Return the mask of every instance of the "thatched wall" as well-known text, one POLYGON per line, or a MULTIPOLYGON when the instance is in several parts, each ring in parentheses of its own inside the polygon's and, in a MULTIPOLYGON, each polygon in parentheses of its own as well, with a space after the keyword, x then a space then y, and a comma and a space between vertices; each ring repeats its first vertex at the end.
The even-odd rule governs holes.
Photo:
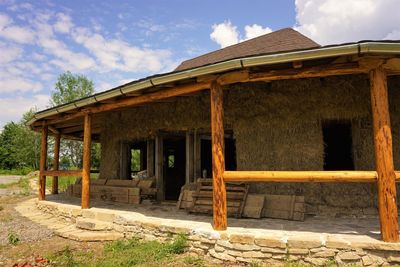
MULTIPOLYGON (((355 168, 361 170, 374 170, 373 141, 371 119, 369 85, 367 75, 334 77, 320 79, 308 79, 235 85, 225 92, 225 121, 233 131, 236 141, 237 170, 323 170, 324 149, 321 122, 330 119, 351 121, 353 138, 353 155, 355 168)), ((145 139, 155 135, 157 130, 182 130, 200 128, 206 129, 210 128, 209 97, 207 93, 193 97, 180 98, 178 102, 160 103, 117 112, 112 112, 101 136, 102 153, 101 176, 113 178, 118 178, 119 143, 124 140, 145 139)), ((355 215, 376 213, 376 190, 374 184, 342 184, 292 183, 254 183, 251 188, 252 192, 286 194, 305 194, 308 213, 324 215, 357 214, 355 215)), ((400 112, 394 103, 400 103, 400 80, 391 78, 389 82, 389 88, 394 138, 395 167, 400 170, 400 112)))

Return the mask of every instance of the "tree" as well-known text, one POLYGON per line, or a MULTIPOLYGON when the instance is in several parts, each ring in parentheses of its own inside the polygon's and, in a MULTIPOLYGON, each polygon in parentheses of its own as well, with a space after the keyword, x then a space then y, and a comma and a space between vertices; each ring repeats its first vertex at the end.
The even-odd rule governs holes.
POLYGON ((36 133, 30 130, 26 125, 26 124, 32 117, 36 110, 37 109, 32 109, 24 114, 23 117, 18 123, 10 122, 5 125, 0 135, 0 168, 9 169, 18 169, 22 168, 33 169, 37 169, 39 164, 40 136, 36 133))
POLYGON ((92 95, 94 93, 94 89, 93 82, 83 75, 73 74, 69 72, 64 73, 59 76, 57 81, 55 85, 55 90, 52 91, 51 98, 50 102, 51 106, 55 106, 68 103, 78 99, 92 95))
MULTIPOLYGON (((93 82, 83 75, 73 74, 69 71, 60 75, 55 85, 55 89, 52 91, 51 96, 50 105, 53 106, 64 104, 92 95, 94 93, 94 89, 93 82)), ((74 141, 70 140, 62 140, 61 145, 60 153, 62 154, 60 156, 63 160, 63 165, 77 167, 82 167, 82 161, 83 147, 81 142, 74 141), (67 164, 66 159, 69 159, 69 164, 67 164)), ((92 154, 99 157, 99 149, 100 149, 98 144, 93 144, 92 151, 96 152, 92 154)), ((92 160, 93 162, 98 163, 100 158, 96 158, 95 159, 93 155, 92 160)))

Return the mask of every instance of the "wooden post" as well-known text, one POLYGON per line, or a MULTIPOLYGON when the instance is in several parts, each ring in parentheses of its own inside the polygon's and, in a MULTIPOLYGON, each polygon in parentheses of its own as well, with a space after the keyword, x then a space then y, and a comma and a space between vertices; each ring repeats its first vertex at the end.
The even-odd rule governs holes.
POLYGON ((193 173, 194 167, 194 156, 193 152, 194 148, 194 140, 192 132, 190 130, 186 132, 186 184, 188 184, 194 181, 194 171, 193 173))
MULTIPOLYGON (((60 147, 61 135, 59 134, 58 133, 55 137, 54 150, 53 169, 54 170, 58 171, 59 169, 59 161, 60 147)), ((58 194, 58 176, 53 176, 52 183, 52 194, 58 194)))
POLYGON ((162 136, 158 135, 157 135, 155 139, 155 174, 156 180, 157 196, 157 200, 162 202, 165 198, 164 189, 165 189, 164 184, 163 173, 163 169, 164 165, 163 164, 164 160, 163 151, 163 140, 162 136))
POLYGON ((46 177, 44 173, 46 169, 47 161, 47 147, 48 131, 48 127, 45 121, 44 121, 42 125, 41 138, 41 144, 40 163, 40 167, 39 186, 38 199, 41 200, 45 200, 46 181, 46 177))
POLYGON ((90 163, 91 155, 91 115, 89 114, 85 114, 84 121, 84 127, 83 150, 83 158, 82 181, 82 194, 81 205, 82 209, 86 209, 89 208, 90 202, 90 175, 91 161, 90 163))
POLYGON ((223 174, 225 169, 224 148, 224 137, 223 114, 223 89, 215 80, 211 85, 210 95, 211 97, 211 121, 212 143, 212 163, 213 185, 213 226, 215 230, 226 230, 227 226, 227 215, 226 192, 225 184, 223 178, 223 174))
POLYGON ((155 174, 155 167, 154 169, 155 161, 154 162, 155 158, 154 140, 148 140, 147 143, 147 174, 149 177, 153 177, 155 174))
POLYGON ((396 189, 394 168, 392 146, 392 137, 389 111, 386 73, 382 67, 379 67, 370 71, 371 98, 374 136, 376 170, 378 175, 377 183, 378 197, 378 204, 380 220, 381 237, 383 241, 390 242, 395 242, 399 240, 398 229, 398 214, 396 198, 396 189))

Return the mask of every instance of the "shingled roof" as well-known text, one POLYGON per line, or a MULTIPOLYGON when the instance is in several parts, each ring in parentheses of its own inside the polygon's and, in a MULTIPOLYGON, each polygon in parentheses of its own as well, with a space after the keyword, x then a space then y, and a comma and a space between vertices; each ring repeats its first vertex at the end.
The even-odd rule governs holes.
POLYGON ((285 28, 243 42, 217 50, 183 62, 174 71, 180 71, 206 65, 223 61, 240 57, 251 56, 262 54, 274 53, 319 47, 321 46, 309 38, 290 28, 285 28))

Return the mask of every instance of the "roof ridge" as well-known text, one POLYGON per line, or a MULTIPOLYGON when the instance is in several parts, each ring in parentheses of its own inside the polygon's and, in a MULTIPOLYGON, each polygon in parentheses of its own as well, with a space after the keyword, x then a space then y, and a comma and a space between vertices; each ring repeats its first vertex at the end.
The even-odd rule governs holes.
MULTIPOLYGON (((282 37, 282 34, 286 34, 290 37, 297 36, 298 40, 303 40, 303 44, 300 48, 304 48, 304 46, 312 47, 319 47, 320 45, 308 37, 302 34, 296 30, 290 27, 286 27, 278 30, 249 39, 235 44, 206 53, 186 60, 181 62, 178 67, 176 67, 174 71, 177 71, 185 69, 189 69, 192 67, 185 67, 191 62, 196 62, 196 60, 201 60, 201 57, 205 59, 214 55, 218 58, 219 57, 229 57, 230 52, 235 52, 235 48, 239 51, 241 50, 238 48, 243 48, 249 50, 249 47, 255 48, 260 45, 260 39, 267 39, 265 42, 263 42, 267 45, 263 48, 269 49, 267 44, 271 41, 267 41, 269 38, 273 40, 273 36, 276 35, 278 40, 281 39, 287 42, 288 38, 282 37), (254 43, 254 46, 251 45, 254 43)), ((286 50, 288 49, 283 48, 282 51, 286 50)), ((192 63, 192 65, 197 65, 196 63, 192 63)), ((297 38, 293 38, 294 42, 297 38)), ((259 49, 261 53, 263 49, 259 49)), ((276 51, 280 51, 278 48, 276 51)))

